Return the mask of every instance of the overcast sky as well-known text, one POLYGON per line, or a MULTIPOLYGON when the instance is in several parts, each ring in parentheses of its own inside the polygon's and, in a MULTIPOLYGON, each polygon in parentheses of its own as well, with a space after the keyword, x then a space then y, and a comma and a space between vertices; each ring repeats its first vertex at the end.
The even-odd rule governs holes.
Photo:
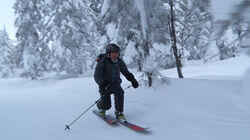
MULTIPOLYGON (((13 8, 12 8, 15 1, 16 0, 1 0, 0 9, 0 29, 4 29, 2 28, 5 27, 10 36, 11 39, 15 39, 15 35, 16 29, 14 26, 15 16, 13 8)), ((212 0, 212 7, 215 14, 215 18, 218 19, 225 19, 228 15, 232 9, 233 5, 238 3, 243 0, 212 0)))
POLYGON ((16 0, 1 0, 0 9, 0 29, 4 29, 2 28, 5 27, 7 31, 8 32, 11 39, 14 39, 15 38, 15 34, 16 30, 14 26, 15 16, 13 8, 12 8, 15 1, 16 0))

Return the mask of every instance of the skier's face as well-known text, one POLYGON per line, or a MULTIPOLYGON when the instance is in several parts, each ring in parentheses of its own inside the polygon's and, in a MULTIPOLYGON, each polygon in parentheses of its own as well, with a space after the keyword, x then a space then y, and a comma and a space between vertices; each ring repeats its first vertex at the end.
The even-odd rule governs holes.
POLYGON ((111 52, 110 55, 110 59, 113 61, 117 60, 119 56, 119 53, 117 52, 111 52))

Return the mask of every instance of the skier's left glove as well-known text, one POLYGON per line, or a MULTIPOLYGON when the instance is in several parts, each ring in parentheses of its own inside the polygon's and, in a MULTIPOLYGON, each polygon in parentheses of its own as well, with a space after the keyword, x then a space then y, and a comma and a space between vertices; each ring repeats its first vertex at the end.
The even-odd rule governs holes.
POLYGON ((132 73, 128 73, 130 74, 126 75, 126 79, 131 82, 131 83, 134 88, 138 88, 139 85, 136 79, 135 79, 133 74, 132 73))
POLYGON ((136 79, 133 79, 131 82, 133 87, 136 88, 138 88, 139 85, 136 79))

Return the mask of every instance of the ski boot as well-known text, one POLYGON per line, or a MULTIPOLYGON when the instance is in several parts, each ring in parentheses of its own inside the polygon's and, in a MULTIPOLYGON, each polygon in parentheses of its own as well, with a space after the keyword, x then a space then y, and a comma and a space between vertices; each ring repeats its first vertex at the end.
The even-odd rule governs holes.
POLYGON ((104 110, 99 110, 99 113, 101 117, 105 118, 106 114, 106 111, 104 110))
POLYGON ((122 122, 126 122, 126 120, 124 114, 121 112, 115 111, 115 113, 116 119, 117 119, 122 122))

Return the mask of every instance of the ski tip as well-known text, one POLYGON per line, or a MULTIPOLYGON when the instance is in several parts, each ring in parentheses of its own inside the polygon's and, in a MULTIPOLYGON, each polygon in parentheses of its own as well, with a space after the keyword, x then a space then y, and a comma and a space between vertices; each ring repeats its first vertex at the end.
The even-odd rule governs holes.
POLYGON ((151 134, 151 131, 149 131, 150 127, 145 127, 147 128, 144 128, 136 132, 138 132, 144 134, 151 134))
POLYGON ((119 120, 120 123, 133 130, 137 132, 144 133, 148 133, 148 129, 151 127, 145 127, 147 128, 139 126, 134 124, 127 121, 124 122, 120 121, 119 120))
POLYGON ((151 128, 149 127, 145 127, 147 128, 142 128, 135 130, 138 132, 146 132, 151 128))

